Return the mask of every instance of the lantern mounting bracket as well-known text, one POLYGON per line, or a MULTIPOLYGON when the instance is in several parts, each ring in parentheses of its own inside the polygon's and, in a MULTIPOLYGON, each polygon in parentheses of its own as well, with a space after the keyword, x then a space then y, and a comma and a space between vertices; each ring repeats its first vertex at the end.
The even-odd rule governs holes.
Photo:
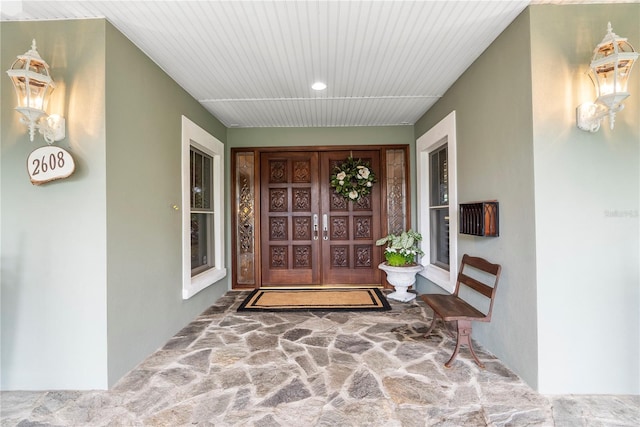
POLYGON ((64 118, 56 114, 53 114, 48 116, 44 116, 39 119, 37 123, 30 122, 24 117, 21 118, 21 122, 27 124, 29 127, 30 141, 33 141, 36 128, 49 145, 66 137, 65 125, 66 123, 64 118))
POLYGON ((614 130, 615 114, 624 109, 624 104, 619 104, 613 108, 609 108, 605 105, 598 103, 583 103, 576 108, 576 123, 578 128, 584 131, 597 132, 600 128, 602 120, 607 116, 609 117, 610 130, 614 130))

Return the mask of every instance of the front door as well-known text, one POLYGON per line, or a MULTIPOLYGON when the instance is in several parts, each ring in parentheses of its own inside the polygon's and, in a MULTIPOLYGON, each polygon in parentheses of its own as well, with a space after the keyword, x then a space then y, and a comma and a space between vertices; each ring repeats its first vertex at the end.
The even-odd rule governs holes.
POLYGON ((380 185, 375 183, 370 194, 352 202, 337 194, 330 185, 330 179, 335 167, 343 162, 350 155, 368 163, 376 174, 380 176, 380 153, 376 150, 364 151, 314 151, 270 152, 261 154, 261 210, 260 226, 261 234, 261 286, 319 285, 380 285, 381 275, 377 266, 380 262, 381 250, 375 246, 375 241, 381 237, 381 214, 380 185))

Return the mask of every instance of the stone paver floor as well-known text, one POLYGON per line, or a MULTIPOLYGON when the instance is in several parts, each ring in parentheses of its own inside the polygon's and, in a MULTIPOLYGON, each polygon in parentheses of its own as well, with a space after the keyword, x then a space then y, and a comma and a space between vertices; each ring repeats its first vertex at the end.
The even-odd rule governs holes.
POLYGON ((551 426, 640 426, 640 396, 543 396, 532 390, 498 360, 480 347, 475 348, 487 367, 482 371, 469 358, 464 348, 451 369, 443 368, 455 342, 441 329, 427 339, 423 338, 432 312, 420 301, 406 304, 391 301, 392 310, 387 312, 237 313, 236 308, 248 292, 233 291, 228 293, 121 380, 110 391, 1 392, 1 426, 258 426, 551 426))

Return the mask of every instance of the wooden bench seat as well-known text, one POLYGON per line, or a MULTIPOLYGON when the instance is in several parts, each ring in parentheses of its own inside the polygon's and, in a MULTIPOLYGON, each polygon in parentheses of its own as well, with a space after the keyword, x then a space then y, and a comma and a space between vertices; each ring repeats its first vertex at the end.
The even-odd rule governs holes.
POLYGON ((473 349, 471 338, 473 321, 488 322, 490 321, 496 291, 502 267, 498 264, 493 264, 484 259, 465 254, 462 260, 454 293, 449 295, 433 294, 427 294, 421 295, 421 299, 434 311, 433 319, 429 328, 424 337, 430 335, 433 330, 437 320, 440 319, 444 322, 456 322, 457 328, 456 344, 453 354, 444 365, 449 368, 459 352, 461 345, 467 345, 475 361, 480 367, 484 368, 473 349), (460 297, 461 286, 465 286, 488 299, 488 311, 484 313, 474 307, 460 297), (481 273, 488 284, 468 275, 468 269, 474 269, 481 273))

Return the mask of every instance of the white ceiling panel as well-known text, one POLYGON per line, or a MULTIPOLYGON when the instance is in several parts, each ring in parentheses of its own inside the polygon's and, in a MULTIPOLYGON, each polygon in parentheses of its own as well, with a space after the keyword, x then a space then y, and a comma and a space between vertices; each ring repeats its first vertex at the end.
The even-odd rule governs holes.
POLYGON ((517 1, 246 1, 3 1, 0 16, 2 20, 61 19, 105 17, 205 107, 228 127, 281 127, 366 126, 412 124, 434 104, 473 62, 530 2, 525 0, 517 1), (319 79, 329 86, 321 93, 311 90, 311 84, 319 79))
POLYGON ((232 127, 317 127, 403 125, 413 123, 430 107, 437 101, 438 97, 337 97, 335 98, 297 98, 228 100, 204 101, 203 105, 222 121, 232 127))

